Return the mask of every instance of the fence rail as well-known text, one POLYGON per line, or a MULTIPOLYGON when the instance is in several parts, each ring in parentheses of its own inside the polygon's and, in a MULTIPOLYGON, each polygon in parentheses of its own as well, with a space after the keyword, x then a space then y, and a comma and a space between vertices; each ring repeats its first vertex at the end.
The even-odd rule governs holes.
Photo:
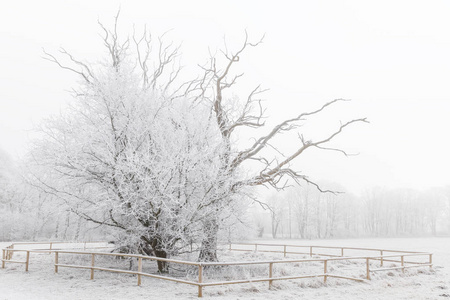
MULTIPOLYGON (((295 245, 279 244, 257 243, 229 243, 228 251, 252 251, 278 253, 283 254, 285 258, 287 254, 298 254, 309 255, 311 258, 314 255, 332 257, 325 259, 305 259, 301 262, 311 261, 324 261, 324 283, 327 277, 331 277, 351 279, 356 280, 354 278, 338 275, 331 275, 327 274, 327 261, 352 260, 359 260, 364 259, 366 262, 366 279, 370 281, 370 273, 373 272, 394 270, 401 269, 404 274, 406 268, 423 267, 428 266, 431 270, 433 265, 432 260, 432 253, 415 251, 394 250, 388 249, 372 248, 350 247, 324 246, 312 245, 295 245), (355 250, 362 251, 379 252, 381 255, 359 256, 352 256, 344 257, 344 250, 355 250), (414 256, 428 256, 428 262, 405 261, 404 258, 414 256), (314 249, 327 249, 340 250, 340 254, 320 253, 314 251, 314 249), (370 269, 370 260, 380 261, 380 268, 376 269, 370 269), (399 263, 402 265, 398 267, 383 268, 385 262, 392 262, 399 263), (309 252, 288 251, 288 248, 309 248, 309 252), (262 249, 257 247, 283 247, 283 251, 279 250, 260 250, 262 249), (251 246, 253 249, 241 249, 233 248, 232 245, 238 245, 251 246), (395 254, 385 255, 385 253, 397 253, 395 254), (390 258, 397 258, 400 260, 388 259, 390 258), (407 266, 404 264, 411 264, 407 266)), ((284 262, 300 262, 296 260, 284 260, 284 262)), ((245 262, 245 264, 252 264, 252 262, 245 262)))
MULTIPOLYGON (((231 251, 250 251, 282 253, 285 258, 287 254, 297 254, 310 255, 310 259, 301 259, 228 262, 195 262, 132 254, 62 250, 53 248, 53 245, 63 242, 49 242, 47 243, 16 243, 2 250, 2 268, 5 268, 5 263, 22 263, 26 265, 25 271, 28 271, 30 260, 30 253, 54 253, 54 272, 58 273, 60 267, 90 270, 90 279, 94 279, 95 271, 102 271, 137 275, 137 286, 141 285, 143 276, 197 286, 198 290, 198 297, 202 297, 204 287, 223 285, 262 282, 268 282, 271 289, 274 280, 290 280, 308 278, 322 278, 325 284, 328 278, 337 278, 365 282, 371 279, 370 274, 376 272, 401 269, 404 273, 406 268, 421 267, 432 267, 432 253, 408 251, 379 249, 347 247, 271 244, 231 243, 227 249, 231 251), (205 282, 205 268, 213 266, 243 266, 246 265, 267 265, 268 277, 251 278, 247 279, 205 282), (193 281, 143 272, 142 265, 144 260, 161 261, 176 264, 189 265, 198 268, 197 280, 193 281), (304 263, 310 262, 323 262, 323 271, 315 274, 304 274, 293 276, 273 276, 274 265, 281 264, 304 263), (361 260, 365 262, 365 279, 340 274, 330 273, 329 262, 349 260, 361 260), (138 260, 137 270, 123 270, 96 266, 96 258, 100 256, 109 256, 133 258, 138 260), (91 255, 91 265, 61 264, 60 259, 61 255, 91 255), (343 256, 347 250, 376 251, 381 255, 343 256), (50 249, 14 249, 14 245, 24 245, 48 244, 50 249), (15 261, 11 259, 14 252, 26 252, 26 261, 15 261), (339 254, 321 253, 313 251, 321 248, 339 250, 339 254), (428 262, 418 261, 412 261, 410 257, 420 257, 428 255, 428 262), (389 268, 383 267, 383 262, 394 262, 402 265, 389 268), (310 251, 304 252, 288 251, 291 248, 306 248, 310 251), (233 249, 232 245, 251 246, 252 249, 233 249), (260 247, 280 247, 284 250, 264 250, 260 247), (380 262, 380 268, 371 268, 371 261, 380 262), (327 258, 312 258, 313 255, 327 256, 327 258), (387 255, 384 253, 396 253, 387 255), (409 258, 406 262, 405 257, 409 258)), ((86 243, 77 243, 84 244, 86 250, 86 243)))
POLYGON ((391 250, 375 248, 348 247, 327 246, 311 245, 294 245, 280 244, 258 243, 229 243, 229 251, 245 251, 249 252, 253 251, 264 252, 279 253, 283 253, 285 257, 288 254, 301 254, 313 256, 314 255, 326 256, 335 257, 344 257, 344 250, 374 251, 379 252, 381 257, 385 253, 401 253, 422 254, 426 252, 411 251, 395 250, 391 250), (340 253, 334 254, 313 252, 314 249, 331 249, 340 250, 340 253), (272 247, 283 247, 283 251, 279 250, 262 250, 257 246, 272 247), (255 249, 242 249, 232 248, 232 245, 238 245, 251 246, 255 249), (288 251, 288 248, 306 248, 309 250, 308 252, 288 251))
MULTIPOLYGON (((59 244, 71 244, 80 245, 79 249, 80 248, 87 249, 101 249, 110 248, 110 246, 91 247, 89 244, 104 244, 108 245, 108 243, 103 241, 101 242, 97 241, 87 242, 70 242, 54 241, 49 242, 17 242, 10 245, 3 249, 2 250, 2 268, 5 268, 5 263, 12 263, 25 264, 25 270, 28 271, 30 260, 30 253, 46 253, 50 254, 56 249, 52 246, 59 244), (15 252, 26 252, 26 260, 24 261, 12 260, 13 256, 15 252), (48 248, 40 249, 17 249, 17 247, 24 246, 31 246, 33 245, 48 245, 48 248)), ((72 248, 77 248, 76 246, 72 248)))

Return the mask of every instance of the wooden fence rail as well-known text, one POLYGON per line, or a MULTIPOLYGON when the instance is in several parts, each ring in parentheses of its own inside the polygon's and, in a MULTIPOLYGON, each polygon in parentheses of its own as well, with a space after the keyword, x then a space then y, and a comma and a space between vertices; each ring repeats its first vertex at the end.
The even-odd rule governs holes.
POLYGON ((54 243, 49 243, 49 249, 30 250, 16 249, 10 246, 2 250, 2 268, 5 268, 5 263, 25 263, 27 272, 30 261, 30 253, 40 253, 45 252, 54 253, 54 267, 55 273, 59 273, 59 268, 73 268, 90 270, 90 279, 94 279, 95 271, 102 271, 137 275, 137 286, 142 284, 142 276, 198 286, 198 297, 202 297, 204 287, 222 285, 262 282, 268 282, 270 289, 274 280, 290 280, 308 278, 322 278, 325 284, 328 278, 338 278, 364 282, 370 279, 371 272, 401 269, 404 273, 405 268, 422 267, 428 266, 432 268, 432 253, 394 250, 362 248, 321 246, 310 246, 267 244, 233 243, 228 246, 230 251, 253 251, 270 252, 288 254, 299 254, 328 256, 325 258, 320 258, 256 261, 224 262, 195 262, 132 254, 61 250, 53 248, 54 243), (268 265, 268 277, 253 278, 236 280, 205 282, 205 268, 213 266, 243 266, 246 265, 268 265), (187 280, 143 272, 142 267, 144 260, 161 261, 176 264, 190 265, 198 268, 198 276, 196 281, 187 280), (278 264, 307 263, 309 262, 323 262, 323 273, 305 274, 294 276, 285 276, 273 277, 273 267, 278 264), (347 261, 349 260, 361 260, 365 262, 365 279, 330 273, 329 263, 335 261, 347 261), (97 256, 110 256, 134 258, 138 261, 137 271, 99 267, 96 263, 97 256), (60 255, 86 255, 91 257, 89 265, 60 264, 60 255), (377 251, 382 255, 360 256, 344 256, 345 250, 377 251), (10 259, 13 252, 26 252, 26 261, 14 261, 10 259), (317 249, 338 249, 340 254, 317 254, 312 250, 317 249), (264 250, 260 248, 271 246, 283 246, 283 251, 264 250), (414 257, 428 256, 428 262, 415 262, 410 259, 414 257), (398 266, 387 268, 383 267, 383 263, 388 261, 402 264, 398 266), (250 245, 253 249, 233 249, 231 245, 250 245), (290 248, 305 248, 310 251, 304 252, 287 251, 290 248), (371 261, 380 261, 380 268, 371 268, 371 261), (384 253, 396 253, 387 255, 384 253))
MULTIPOLYGON (((405 268, 409 268, 429 266, 431 271, 433 265, 432 260, 432 253, 413 251, 396 250, 373 248, 347 247, 328 246, 306 245, 293 245, 279 244, 257 243, 229 243, 228 249, 231 251, 252 251, 278 253, 283 253, 284 257, 288 254, 298 254, 309 255, 311 257, 314 255, 333 257, 326 260, 323 260, 324 264, 324 283, 327 277, 347 278, 340 276, 334 276, 327 274, 327 261, 336 260, 366 259, 366 279, 370 281, 370 273, 373 272, 401 269, 404 274, 405 268), (344 250, 372 251, 379 252, 380 256, 354 256, 344 257, 344 250), (385 261, 390 262, 400 263, 401 267, 370 269, 370 260, 380 261, 380 266, 383 267, 385 261), (423 262, 405 261, 403 257, 410 257, 413 256, 428 256, 428 262, 423 262), (313 249, 335 249, 340 250, 340 255, 337 254, 321 253, 314 252, 313 249), (294 251, 287 251, 288 247, 295 248, 309 248, 309 253, 294 251), (279 250, 261 250, 261 246, 270 247, 283 247, 283 251, 279 250), (254 249, 240 249, 232 248, 232 245, 241 245, 254 247, 254 249), (401 253, 399 254, 383 255, 386 253, 401 253), (398 258, 401 260, 388 259, 390 258, 398 258), (405 266, 405 264, 410 264, 409 266, 405 266)), ((321 259, 306 259, 303 261, 322 261, 321 259)), ((296 261, 289 261, 283 260, 287 262, 298 262, 296 261)), ((247 262, 246 264, 251 264, 251 262, 247 262)))
POLYGON ((344 250, 351 250, 370 251, 379 252, 382 257, 384 252, 389 253, 415 253, 419 254, 424 252, 411 251, 395 250, 391 250, 375 248, 346 247, 329 246, 307 245, 294 245, 280 244, 258 243, 229 243, 228 249, 231 251, 245 251, 249 252, 253 251, 264 252, 279 253, 283 253, 286 258, 286 254, 301 254, 313 256, 314 255, 326 256, 335 257, 344 257, 344 250), (340 250, 340 252, 335 254, 323 253, 318 253, 313 251, 313 249, 333 249, 340 250), (274 247, 283 247, 283 251, 279 250, 263 250, 257 246, 274 247), (239 245, 250 246, 255 249, 242 249, 232 248, 232 245, 239 245), (307 252, 292 251, 288 251, 288 247, 291 248, 307 248, 307 252))
MULTIPOLYGON (((102 241, 84 241, 80 242, 54 241, 50 241, 46 242, 16 242, 5 248, 6 250, 6 259, 11 261, 14 251, 10 251, 24 246, 34 246, 41 245, 45 247, 38 249, 34 248, 28 250, 41 250, 44 252, 48 252, 49 250, 58 249, 53 247, 56 245, 65 245, 69 244, 72 245, 71 249, 96 249, 111 248, 108 242, 102 241), (105 246, 95 246, 97 247, 89 246, 92 244, 105 244, 105 246), (78 247, 74 247, 73 245, 78 245, 78 247)), ((20 250, 26 250, 25 248, 20 250)))
POLYGON ((83 249, 99 249, 110 248, 110 246, 93 247, 88 244, 104 244, 108 245, 108 242, 100 242, 96 241, 88 242, 70 242, 53 241, 49 242, 17 242, 10 245, 3 249, 2 250, 2 268, 5 268, 5 263, 14 263, 25 264, 25 270, 28 271, 30 260, 30 253, 46 253, 51 254, 55 248, 52 246, 59 244, 73 244, 82 246, 83 249), (24 261, 12 260, 14 252, 26 252, 26 260, 24 261), (31 245, 48 245, 48 248, 36 249, 17 249, 18 247, 25 246, 29 246, 31 245))

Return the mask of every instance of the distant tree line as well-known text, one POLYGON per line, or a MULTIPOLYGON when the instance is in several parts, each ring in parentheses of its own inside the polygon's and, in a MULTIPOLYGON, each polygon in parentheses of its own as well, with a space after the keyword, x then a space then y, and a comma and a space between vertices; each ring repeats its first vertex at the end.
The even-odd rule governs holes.
POLYGON ((102 235, 100 231, 72 212, 68 207, 54 200, 54 196, 35 188, 33 183, 27 175, 31 171, 29 165, 24 166, 20 163, 15 161, 0 149, 0 241, 23 241, 54 240, 82 240, 95 238, 102 235))
POLYGON ((292 187, 283 192, 275 194, 267 199, 268 209, 258 211, 255 215, 255 227, 258 234, 278 238, 302 238, 306 239, 327 238, 396 236, 414 236, 446 234, 450 233, 450 186, 444 187, 438 187, 423 191, 399 188, 395 189, 377 188, 367 191, 360 196, 355 196, 348 193, 321 193, 315 187, 308 185, 303 187, 292 187))

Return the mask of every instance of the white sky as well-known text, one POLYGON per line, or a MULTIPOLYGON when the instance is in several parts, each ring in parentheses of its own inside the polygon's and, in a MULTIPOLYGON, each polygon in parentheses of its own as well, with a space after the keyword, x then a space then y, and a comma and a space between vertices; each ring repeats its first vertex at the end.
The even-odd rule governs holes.
POLYGON ((248 52, 240 67, 248 74, 241 86, 250 90, 257 82, 270 89, 266 96, 269 116, 276 121, 316 107, 325 102, 337 98, 353 99, 334 111, 335 121, 326 123, 330 131, 342 121, 355 117, 369 117, 371 125, 359 125, 346 133, 333 144, 361 154, 347 159, 335 153, 309 154, 296 163, 296 167, 315 179, 336 181, 356 193, 373 186, 406 187, 423 189, 434 186, 450 184, 450 179, 447 173, 450 168, 448 131, 450 124, 450 1, 437 1, 336 1, 122 1, 18 1, 3 2, 0 14, 0 147, 15 156, 23 154, 29 129, 44 117, 59 111, 71 97, 64 91, 74 85, 75 78, 42 58, 42 48, 54 53, 62 46, 79 57, 94 61, 102 56, 97 18, 108 26, 120 5, 122 12, 121 23, 124 32, 130 31, 134 22, 138 29, 145 23, 156 36, 171 28, 170 37, 176 42, 182 42, 184 64, 192 65, 205 62, 209 49, 221 48, 224 35, 231 45, 242 42, 245 28, 254 39, 266 32, 263 45, 248 52))

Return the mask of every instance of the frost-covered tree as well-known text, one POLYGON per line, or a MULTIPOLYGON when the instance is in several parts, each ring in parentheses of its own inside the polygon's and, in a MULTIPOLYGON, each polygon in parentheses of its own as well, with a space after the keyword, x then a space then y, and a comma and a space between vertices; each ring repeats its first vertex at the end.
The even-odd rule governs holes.
MULTIPOLYGON (((108 59, 96 64, 87 64, 75 59, 66 50, 61 50, 74 66, 67 66, 54 56, 46 53, 48 59, 79 75, 83 81, 74 90, 75 100, 66 112, 45 122, 40 129, 42 137, 33 153, 33 160, 50 171, 37 176, 41 188, 61 199, 70 207, 71 211, 89 221, 113 228, 119 242, 130 251, 165 257, 181 252, 193 241, 202 240, 210 231, 204 230, 212 216, 217 220, 223 220, 236 215, 232 208, 235 195, 230 195, 232 179, 222 163, 222 159, 227 153, 209 106, 206 102, 196 101, 171 86, 179 71, 173 63, 179 49, 166 46, 163 40, 159 40, 156 68, 150 71, 151 38, 146 32, 141 39, 131 38, 137 50, 133 53, 130 47, 131 39, 120 44, 116 29, 111 32, 105 29, 104 41, 109 53, 108 59)), ((159 262, 159 271, 167 271, 167 265, 159 262)))
MULTIPOLYGON (((139 38, 133 37, 122 40, 117 36, 117 15, 115 25, 111 32, 100 24, 104 32, 103 41, 108 51, 107 59, 98 64, 89 64, 75 58, 62 48, 62 56, 68 59, 67 63, 47 52, 47 59, 79 75, 82 83, 74 90, 75 101, 68 112, 49 121, 42 128, 42 139, 34 153, 34 161, 50 170, 43 176, 38 176, 43 189, 65 201, 75 213, 92 222, 114 228, 131 250, 163 257, 182 251, 190 241, 201 241, 199 260, 217 260, 216 254, 218 233, 226 219, 236 215, 234 203, 249 194, 250 187, 264 185, 282 189, 288 177, 296 181, 305 181, 321 189, 305 175, 293 169, 290 164, 308 149, 343 151, 326 145, 349 126, 367 120, 355 119, 341 123, 328 134, 317 140, 306 138, 296 130, 311 117, 344 100, 337 99, 309 112, 297 113, 273 127, 259 137, 247 148, 241 149, 233 135, 243 128, 264 128, 264 110, 257 96, 264 91, 258 87, 249 92, 242 104, 236 103, 235 97, 229 92, 242 74, 233 75, 233 69, 248 48, 260 44, 249 42, 247 38, 236 52, 224 51, 223 68, 219 59, 212 57, 202 69, 203 75, 195 79, 182 82, 177 81, 180 70, 176 62, 179 50, 159 39, 156 47, 157 51, 153 54, 151 36, 146 32, 139 38), (272 152, 277 136, 290 132, 296 134, 298 147, 289 153, 272 152), (256 162, 252 172, 242 172, 249 162, 256 162)), ((167 266, 160 262, 159 271, 166 271, 167 266)))

